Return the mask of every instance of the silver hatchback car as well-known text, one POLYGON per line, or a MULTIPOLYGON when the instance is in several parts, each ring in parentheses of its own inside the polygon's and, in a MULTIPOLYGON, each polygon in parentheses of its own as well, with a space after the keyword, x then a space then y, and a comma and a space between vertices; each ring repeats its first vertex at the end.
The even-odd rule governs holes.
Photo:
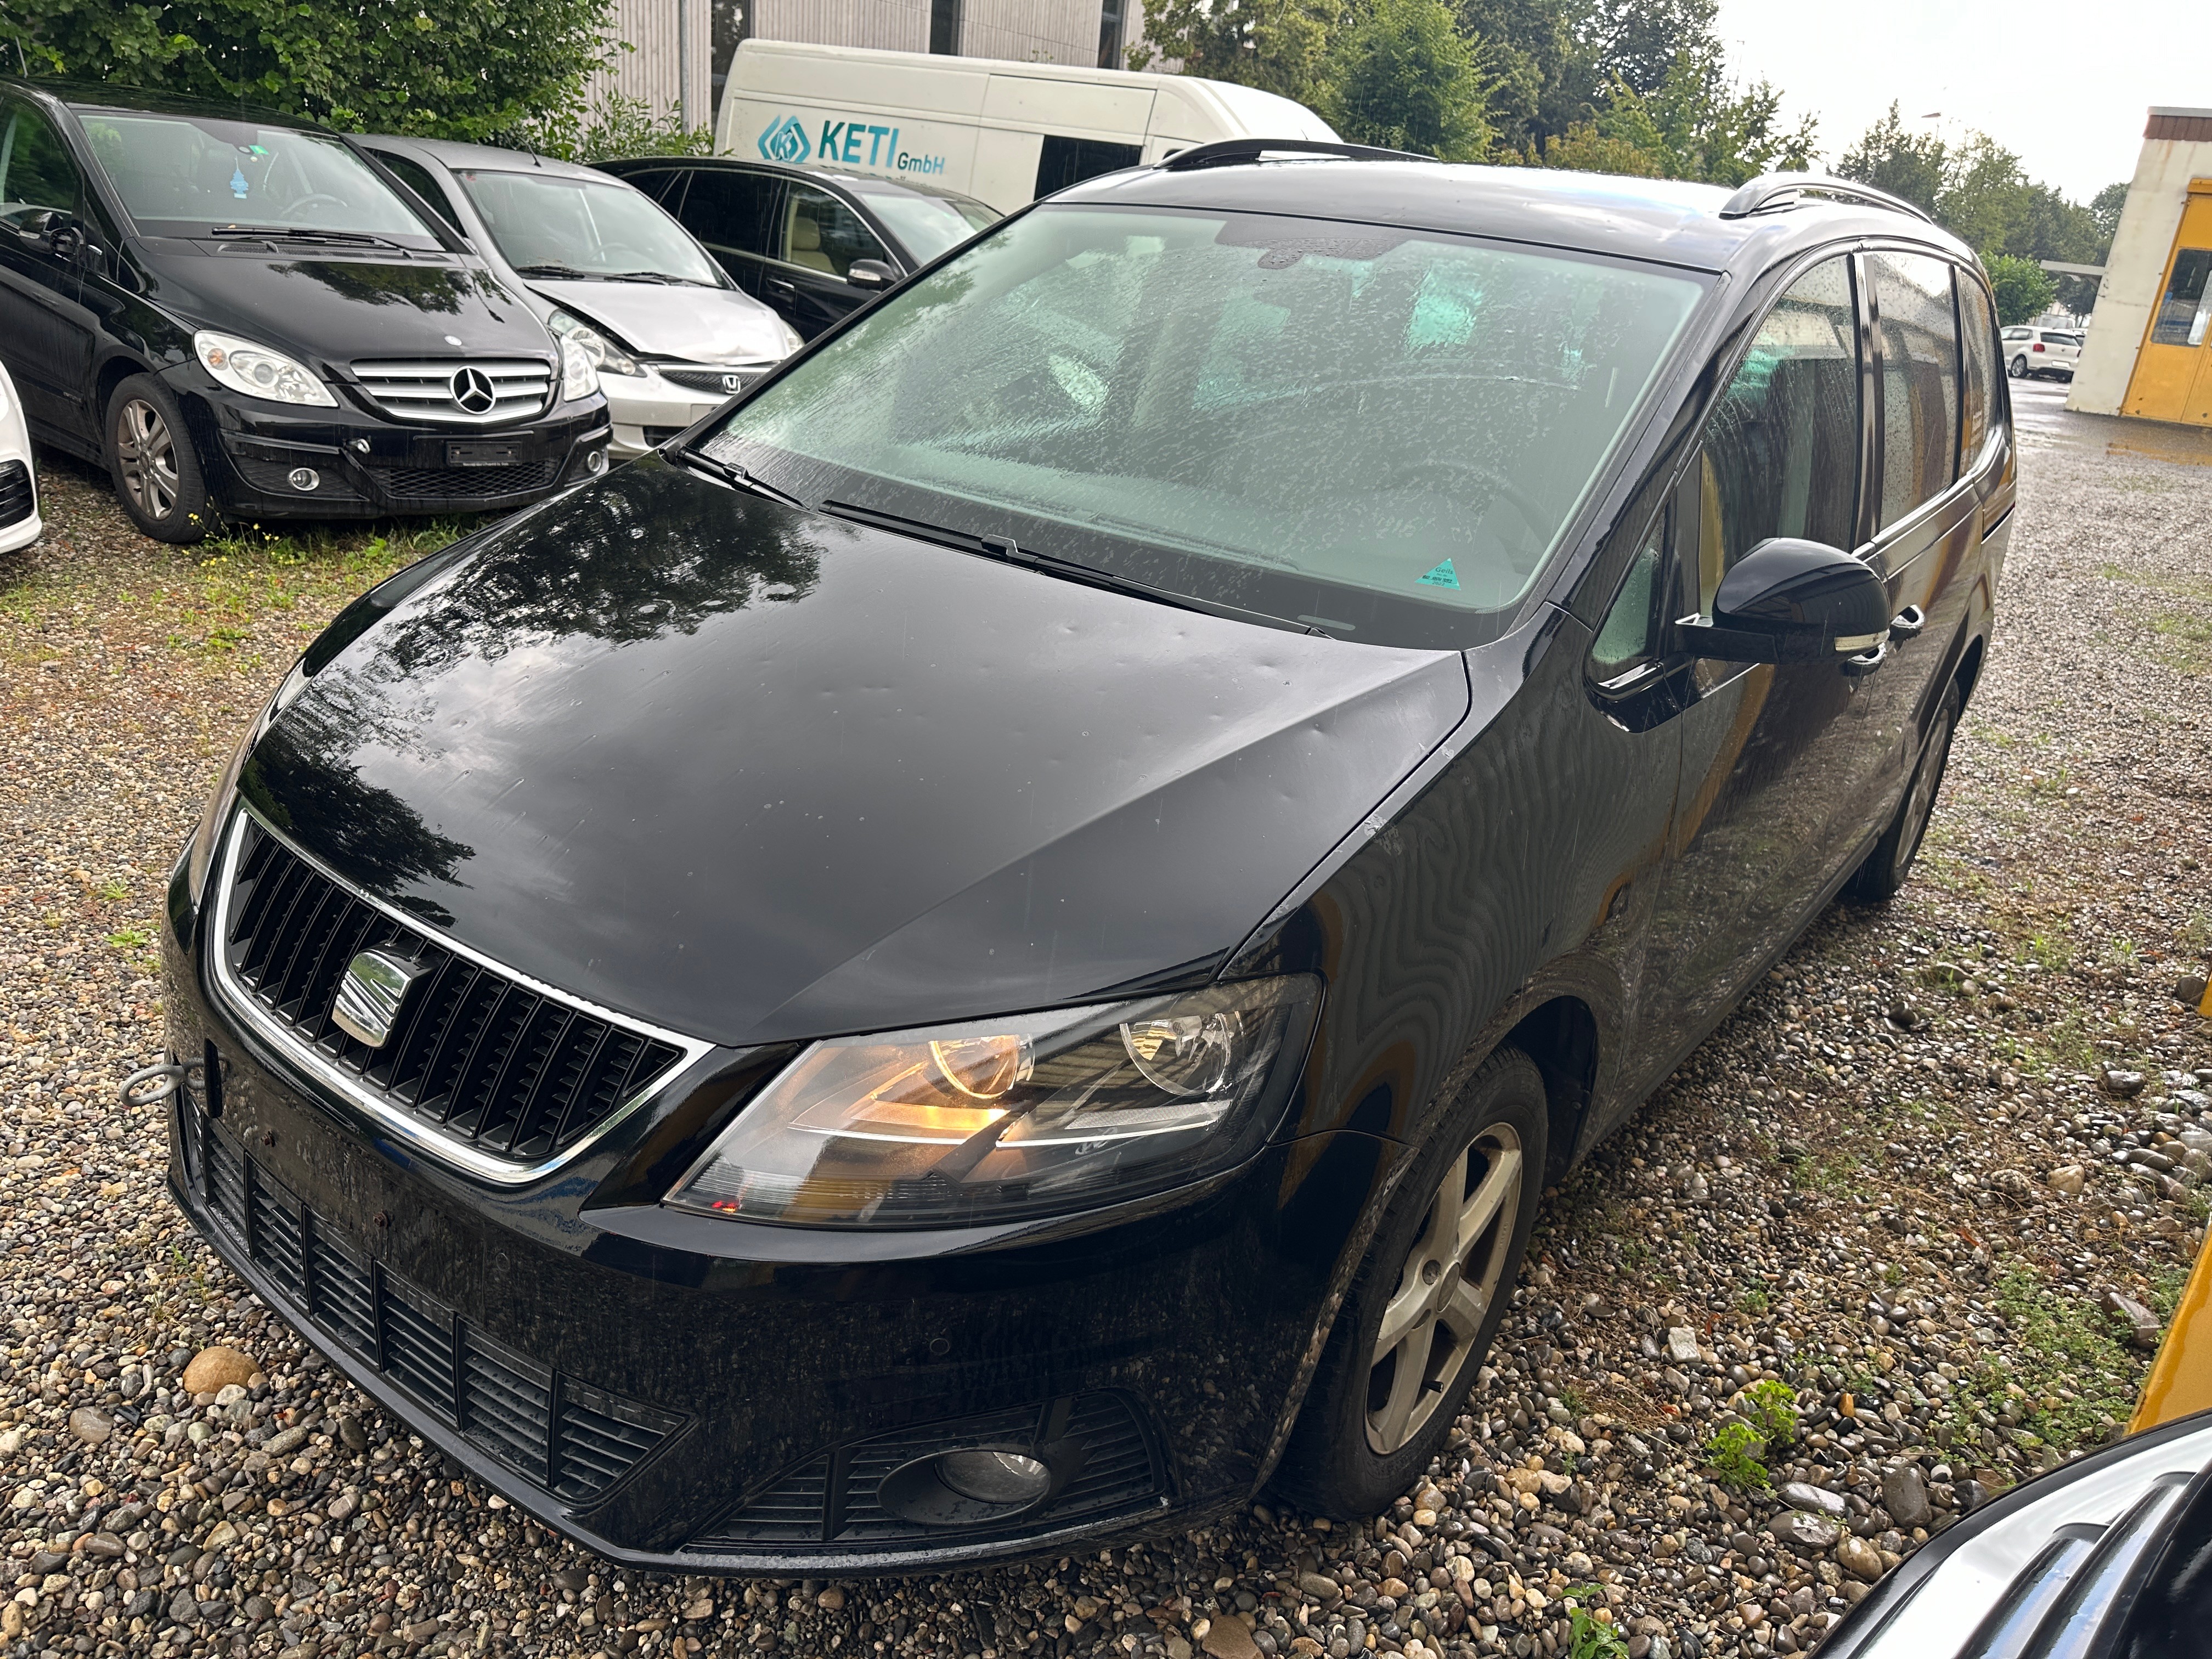
POLYGON ((605 173, 525 152, 442 141, 377 136, 356 141, 477 247, 489 264, 532 299, 553 333, 578 341, 597 368, 614 428, 610 451, 617 460, 642 453, 676 434, 751 384, 802 342, 774 311, 738 288, 694 237, 647 195, 605 173))

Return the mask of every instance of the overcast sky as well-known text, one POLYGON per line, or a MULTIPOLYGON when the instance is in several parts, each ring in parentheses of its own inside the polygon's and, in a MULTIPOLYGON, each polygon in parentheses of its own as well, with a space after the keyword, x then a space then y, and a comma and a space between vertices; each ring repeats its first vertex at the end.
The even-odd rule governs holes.
POLYGON ((2045 0, 1861 0, 1817 6, 1805 0, 1721 0, 1718 26, 1733 75, 1747 81, 1771 80, 1784 94, 1784 112, 1818 116, 1820 149, 1830 165, 1897 100, 1906 121, 1940 111, 1935 127, 1948 138, 1978 128, 2022 157, 2027 172, 2083 204, 2105 185, 2132 175, 2148 106, 2212 107, 2212 4, 2206 0, 2093 0, 2062 7, 2045 0), (2035 89, 2016 89, 2033 75, 2035 89))

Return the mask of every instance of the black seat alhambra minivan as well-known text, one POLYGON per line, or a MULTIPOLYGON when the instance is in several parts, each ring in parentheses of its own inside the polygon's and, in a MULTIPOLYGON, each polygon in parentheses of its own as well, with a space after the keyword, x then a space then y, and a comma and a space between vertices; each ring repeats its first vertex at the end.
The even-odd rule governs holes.
POLYGON ((107 466, 126 512, 149 534, 175 543, 198 539, 219 516, 351 518, 514 507, 605 470, 609 421, 589 360, 553 341, 528 304, 501 285, 472 250, 343 137, 284 117, 202 106, 109 88, 71 88, 0 78, 0 349, 38 439, 107 466))
POLYGON ((1075 185, 928 265, 664 448, 450 548, 356 601, 290 672, 243 741, 168 889, 171 1191, 236 1271, 377 1400, 530 1513, 610 1556, 666 1571, 852 1575, 1081 1547, 1282 1491, 1326 1514, 1374 1516, 1437 1455, 1503 1319, 1541 1192, 1622 1121, 1841 890, 1878 902, 1906 880, 1987 645, 2016 485, 1990 289, 1972 252, 1905 205, 1838 181, 1778 175, 1738 191, 1235 141, 1075 185))

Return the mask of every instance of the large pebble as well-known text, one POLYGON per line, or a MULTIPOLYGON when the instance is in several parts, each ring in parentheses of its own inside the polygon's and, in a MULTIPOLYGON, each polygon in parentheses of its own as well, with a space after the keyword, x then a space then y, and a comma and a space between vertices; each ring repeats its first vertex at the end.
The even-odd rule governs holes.
POLYGON ((1685 1327, 1674 1327, 1667 1331, 1667 1344, 1668 1355, 1677 1364, 1695 1363, 1699 1358, 1699 1350, 1695 1331, 1685 1327))
POLYGON ((1917 1463, 1905 1463, 1895 1466, 1885 1473, 1881 1482, 1884 1504, 1897 1526, 1908 1530, 1925 1525, 1932 1512, 1923 1474, 1917 1463))
POLYGON ((94 1446, 103 1445, 112 1436, 114 1425, 112 1419, 98 1410, 88 1407, 81 1407, 71 1412, 69 1420, 70 1430, 78 1439, 94 1446))
POLYGON ((1846 1505, 1841 1495, 1802 1481, 1790 1481, 1780 1488, 1782 1499, 1793 1509, 1832 1516, 1840 1516, 1845 1512, 1846 1505))
POLYGON ((1839 1534, 1837 1528, 1820 1515, 1792 1510, 1776 1518, 1771 1528, 1776 1537, 1802 1550, 1816 1553, 1832 1547, 1838 1541, 1839 1534))
POLYGON ((182 1381, 186 1392, 194 1395, 216 1393, 228 1386, 245 1387, 258 1370, 253 1359, 235 1348, 219 1345, 202 1350, 185 1368, 182 1381))
POLYGON ((2076 1163, 2054 1168, 2047 1178, 2048 1183, 2053 1190, 2068 1196, 2079 1196, 2083 1190, 2086 1178, 2084 1168, 2076 1163))
POLYGON ((1884 1568, 1879 1549, 1871 1541, 1847 1534, 1841 1538, 1836 1547, 1837 1560, 1844 1571, 1863 1582, 1872 1583, 1881 1577, 1884 1568))

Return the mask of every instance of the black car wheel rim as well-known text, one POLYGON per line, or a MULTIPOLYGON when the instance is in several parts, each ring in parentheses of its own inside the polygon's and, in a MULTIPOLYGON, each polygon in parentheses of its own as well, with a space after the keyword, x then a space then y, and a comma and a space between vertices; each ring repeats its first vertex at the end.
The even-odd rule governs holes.
POLYGON ((1430 1198, 1420 1231, 1401 1267, 1395 1289, 1384 1310, 1370 1363, 1365 1420, 1368 1447, 1379 1456, 1395 1453, 1418 1435, 1452 1391, 1474 1355, 1482 1324, 1499 1292, 1522 1196, 1524 1163, 1521 1138, 1509 1124, 1486 1126, 1447 1170, 1430 1198))
POLYGON ((134 398, 125 404, 118 417, 118 453, 125 487, 135 505, 149 519, 159 520, 170 517, 174 509, 181 489, 174 440, 162 413, 147 400, 134 398))

